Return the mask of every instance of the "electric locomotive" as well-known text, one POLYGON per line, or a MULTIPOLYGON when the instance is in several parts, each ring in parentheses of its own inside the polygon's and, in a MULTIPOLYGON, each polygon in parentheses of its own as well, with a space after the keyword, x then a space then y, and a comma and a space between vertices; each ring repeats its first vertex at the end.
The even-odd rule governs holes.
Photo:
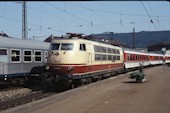
POLYGON ((120 47, 115 46, 98 42, 79 38, 77 37, 72 37, 70 38, 66 38, 56 39, 52 40, 50 47, 49 54, 47 61, 46 72, 42 73, 41 76, 44 82, 47 83, 54 83, 60 81, 62 81, 63 84, 67 86, 74 85, 77 83, 88 83, 93 80, 100 79, 101 79, 108 76, 115 75, 124 71, 124 64, 123 49, 120 47))

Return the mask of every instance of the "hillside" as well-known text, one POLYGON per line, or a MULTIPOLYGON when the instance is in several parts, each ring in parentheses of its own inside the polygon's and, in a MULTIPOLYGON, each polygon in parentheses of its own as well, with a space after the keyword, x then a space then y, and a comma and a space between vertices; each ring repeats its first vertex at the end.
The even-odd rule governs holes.
MULTIPOLYGON (((136 48, 145 48, 151 45, 162 42, 170 42, 170 31, 142 31, 140 32, 136 32, 135 35, 135 42, 136 48)), ((107 39, 111 39, 120 41, 120 42, 125 44, 129 47, 132 47, 133 40, 133 36, 132 33, 122 33, 108 34, 104 33, 102 34, 94 34, 94 36, 99 37, 101 37, 107 39)))

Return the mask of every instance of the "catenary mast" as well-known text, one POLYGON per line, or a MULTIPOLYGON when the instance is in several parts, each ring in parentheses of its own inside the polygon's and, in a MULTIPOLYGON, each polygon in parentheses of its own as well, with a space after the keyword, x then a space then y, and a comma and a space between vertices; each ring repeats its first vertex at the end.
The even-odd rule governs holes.
POLYGON ((27 12, 26 1, 23 1, 22 6, 22 39, 23 39, 27 40, 28 38, 27 24, 27 12))

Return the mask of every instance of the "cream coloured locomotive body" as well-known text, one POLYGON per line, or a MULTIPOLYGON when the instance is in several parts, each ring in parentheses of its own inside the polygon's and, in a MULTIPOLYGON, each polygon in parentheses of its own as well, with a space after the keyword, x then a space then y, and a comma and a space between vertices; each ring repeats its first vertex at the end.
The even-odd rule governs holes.
POLYGON ((95 75, 102 74, 102 75, 109 74, 115 74, 123 71, 124 69, 124 61, 123 52, 122 48, 111 45, 106 44, 88 40, 75 38, 71 38, 73 39, 61 39, 53 40, 51 43, 49 54, 47 61, 48 66, 46 68, 51 71, 53 75, 57 75, 61 78, 65 77, 67 78, 78 79, 91 77, 95 77, 95 75))

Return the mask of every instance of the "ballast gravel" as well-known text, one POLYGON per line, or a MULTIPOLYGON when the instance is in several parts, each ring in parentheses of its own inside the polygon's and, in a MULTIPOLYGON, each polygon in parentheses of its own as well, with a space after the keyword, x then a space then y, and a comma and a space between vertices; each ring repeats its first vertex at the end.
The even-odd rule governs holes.
POLYGON ((32 90, 28 88, 19 88, 15 89, 7 90, 2 91, 4 90, 0 91, 0 102, 1 102, 11 99, 16 98, 27 94, 31 92, 32 92, 32 90))

